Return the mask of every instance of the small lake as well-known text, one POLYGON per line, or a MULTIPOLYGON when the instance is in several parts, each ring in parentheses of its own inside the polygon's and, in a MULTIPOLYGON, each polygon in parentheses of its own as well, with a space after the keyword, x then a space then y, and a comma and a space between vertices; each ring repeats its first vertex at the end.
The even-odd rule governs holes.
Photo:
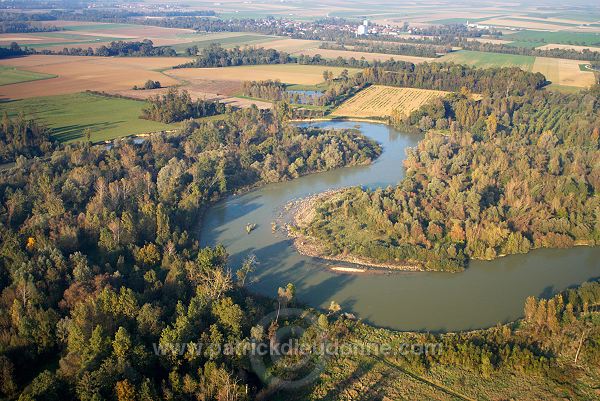
POLYGON ((273 233, 270 226, 287 202, 329 189, 357 185, 373 188, 394 185, 404 177, 402 162, 405 157, 405 149, 416 145, 421 137, 401 133, 385 125, 349 122, 323 122, 315 125, 325 128, 359 128, 367 136, 383 145, 383 154, 369 166, 352 167, 306 176, 292 181, 267 185, 257 190, 238 196, 232 196, 212 206, 205 215, 200 234, 202 246, 223 244, 231 255, 229 264, 236 269, 247 254, 254 251, 260 263, 252 277, 251 290, 272 297, 277 295, 277 288, 291 282, 296 285, 298 298, 309 305, 326 308, 333 299, 347 312, 353 312, 359 317, 374 325, 402 330, 421 330, 438 331, 465 330, 486 327, 516 319, 522 315, 524 300, 531 295, 548 297, 569 287, 600 276, 600 248, 579 247, 570 249, 545 249, 533 251, 526 255, 513 255, 492 261, 472 261, 466 271, 461 273, 415 272, 369 275, 354 275, 333 273, 323 266, 332 263, 300 255, 294 249, 289 239, 279 232, 273 233), (257 223, 256 229, 247 235, 245 228, 247 223, 257 223))
POLYGON ((314 100, 315 100, 323 96, 323 92, 311 90, 287 90, 284 92, 292 96, 298 95, 297 104, 312 104, 314 100))

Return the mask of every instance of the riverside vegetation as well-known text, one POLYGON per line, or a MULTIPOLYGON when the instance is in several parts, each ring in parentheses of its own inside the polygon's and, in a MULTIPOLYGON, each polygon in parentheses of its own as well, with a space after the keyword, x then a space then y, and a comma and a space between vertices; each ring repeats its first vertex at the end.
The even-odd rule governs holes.
POLYGON ((249 295, 244 288, 244 272, 251 271, 251 261, 236 276, 228 269, 224 247, 200 249, 191 232, 207 204, 234 190, 346 165, 367 163, 379 154, 379 147, 354 130, 337 133, 288 126, 283 111, 261 111, 256 108, 226 112, 218 120, 204 123, 189 122, 180 133, 168 136, 157 134, 139 144, 129 140, 115 142, 111 147, 82 144, 60 146, 44 158, 18 159, 16 167, 0 174, 0 354, 0 395, 9 399, 32 400, 169 399, 244 400, 259 390, 256 380, 248 377, 249 361, 241 356, 209 353, 179 355, 175 350, 155 356, 151 344, 189 343, 222 344, 248 341, 252 324, 274 309, 270 301, 249 295))
MULTIPOLYGON (((596 216, 600 206, 600 167, 597 162, 600 158, 600 87, 596 86, 589 90, 570 95, 534 91, 512 96, 496 92, 480 101, 473 100, 465 93, 434 100, 408 116, 398 115, 391 117, 396 126, 428 132, 416 148, 410 150, 404 163, 406 178, 396 186, 373 191, 353 188, 317 203, 315 218, 301 230, 305 235, 319 242, 328 256, 351 254, 379 262, 404 261, 419 265, 426 269, 457 271, 465 266, 469 258, 492 259, 506 254, 523 253, 542 247, 570 247, 576 245, 595 245, 600 238, 600 226, 596 216)), ((504 83, 510 89, 511 80, 504 83)))

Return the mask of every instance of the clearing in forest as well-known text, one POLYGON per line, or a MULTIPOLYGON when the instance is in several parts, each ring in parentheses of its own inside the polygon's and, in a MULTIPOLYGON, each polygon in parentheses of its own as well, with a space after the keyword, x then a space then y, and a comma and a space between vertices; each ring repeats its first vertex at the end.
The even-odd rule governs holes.
POLYGON ((449 93, 444 91, 374 85, 361 91, 338 107, 332 114, 333 116, 356 117, 360 118, 379 117, 389 117, 396 108, 402 113, 407 114, 417 109, 433 98, 444 96, 449 93))

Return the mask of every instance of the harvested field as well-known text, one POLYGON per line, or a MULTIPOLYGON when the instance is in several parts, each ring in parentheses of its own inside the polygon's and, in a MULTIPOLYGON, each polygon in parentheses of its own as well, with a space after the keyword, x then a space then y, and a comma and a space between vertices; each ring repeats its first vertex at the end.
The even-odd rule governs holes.
MULTIPOLYGON (((194 68, 176 69, 165 72, 171 77, 186 81, 206 80, 215 79, 229 81, 239 81, 277 79, 284 83, 295 84, 314 85, 323 82, 323 71, 327 70, 333 72, 334 76, 337 76, 345 69, 340 67, 333 67, 310 65, 286 64, 274 64, 270 65, 241 66, 218 68, 194 68)), ((352 74, 360 70, 354 69, 349 68, 348 71, 352 74)))
POLYGON ((561 59, 541 57, 536 57, 532 70, 534 72, 539 72, 545 75, 546 79, 557 85, 584 88, 591 86, 595 83, 594 72, 582 71, 578 65, 583 64, 586 62, 575 60, 561 59))
POLYGON ((139 85, 150 79, 159 81, 165 86, 176 85, 181 82, 154 70, 167 68, 191 60, 182 58, 163 58, 159 57, 147 58, 128 57, 124 58, 57 56, 34 55, 26 57, 0 60, 0 66, 16 67, 37 73, 45 74, 58 75, 56 78, 33 82, 24 82, 0 87, 0 98, 20 99, 41 96, 47 96, 80 92, 87 90, 105 91, 109 92, 129 89, 135 85, 139 85))
POLYGON ((416 64, 424 62, 430 62, 438 59, 431 58, 412 56, 378 53, 372 53, 352 51, 338 50, 322 49, 318 48, 309 49, 297 53, 313 56, 317 54, 321 55, 323 58, 332 59, 339 57, 345 58, 349 58, 353 57, 359 60, 363 58, 368 61, 385 61, 392 58, 398 61, 407 61, 416 64))
POLYGON ((275 49, 280 51, 284 51, 291 54, 300 54, 309 50, 318 48, 321 42, 312 40, 292 39, 278 39, 270 42, 264 47, 275 49))
POLYGON ((147 39, 151 39, 156 46, 168 46, 192 42, 203 35, 196 34, 194 30, 129 24, 109 23, 85 23, 69 21, 48 21, 45 25, 56 25, 66 30, 55 32, 43 32, 15 34, 0 34, 0 44, 6 45, 13 41, 17 41, 20 45, 27 45, 36 49, 62 50, 63 47, 86 48, 90 47, 95 48, 104 45, 108 45, 111 41, 124 40, 133 41, 147 39))
POLYGON ((538 21, 524 20, 505 18, 492 18, 487 20, 481 21, 480 24, 485 25, 489 25, 499 27, 516 27, 529 29, 548 30, 554 30, 556 31, 565 29, 565 26, 560 24, 548 22, 538 21))
POLYGON ((584 46, 573 45, 563 44, 556 44, 553 43, 545 45, 536 48, 539 50, 547 50, 558 49, 575 50, 581 52, 585 50, 600 52, 600 47, 584 46))
POLYGON ((500 39, 484 38, 467 38, 467 41, 484 43, 495 44, 507 44, 512 42, 509 40, 500 39))
POLYGON ((356 117, 360 118, 379 117, 389 117, 394 110, 399 110, 402 114, 407 114, 415 110, 433 98, 445 96, 448 92, 431 90, 373 85, 361 91, 338 107, 331 115, 335 116, 356 117))

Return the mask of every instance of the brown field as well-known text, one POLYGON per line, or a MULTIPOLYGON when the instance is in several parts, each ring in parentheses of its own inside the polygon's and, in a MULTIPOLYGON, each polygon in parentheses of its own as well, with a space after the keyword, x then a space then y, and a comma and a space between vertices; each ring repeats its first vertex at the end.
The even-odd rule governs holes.
POLYGON ((534 72, 539 72, 545 75, 548 80, 557 85, 586 88, 594 84, 595 82, 594 74, 591 72, 581 71, 579 67, 580 64, 584 64, 585 62, 576 60, 560 59, 541 57, 536 57, 532 70, 534 72))
POLYGON ((548 44, 535 48, 539 50, 563 49, 570 49, 575 50, 581 52, 583 52, 583 50, 587 50, 591 51, 600 52, 600 47, 582 46, 575 45, 559 44, 554 44, 550 43, 552 44, 548 44))
POLYGON ((5 45, 15 41, 22 45, 38 45, 37 49, 61 50, 65 47, 97 48, 103 45, 107 45, 113 40, 136 40, 151 39, 156 46, 165 46, 192 42, 203 37, 203 35, 196 35, 194 30, 189 29, 167 28, 152 26, 120 24, 86 23, 74 21, 47 21, 42 24, 62 27, 77 26, 89 27, 89 29, 48 33, 20 34, 0 34, 0 44, 5 45), (103 25, 112 25, 109 29, 96 28, 103 25), (65 37, 54 37, 55 34, 66 35, 65 37), (48 46, 38 46, 45 44, 48 46), (73 37, 67 35, 75 35, 73 37))
MULTIPOLYGON (((177 69, 166 72, 170 77, 193 83, 199 80, 204 81, 213 79, 229 81, 268 80, 266 79, 279 80, 285 83, 293 84, 314 85, 323 82, 323 71, 327 70, 332 72, 336 77, 345 69, 340 67, 331 67, 311 65, 285 64, 274 64, 272 65, 242 66, 219 68, 195 68, 177 69)), ((348 69, 350 73, 358 72, 358 69, 348 69)))
POLYGON ((398 61, 407 61, 415 64, 433 61, 436 59, 431 58, 412 56, 378 53, 373 53, 339 50, 335 50, 314 48, 301 52, 303 54, 313 56, 317 54, 321 55, 324 58, 333 59, 339 57, 348 58, 353 57, 359 60, 363 58, 368 61, 385 61, 392 58, 398 61))
POLYGON ((517 27, 530 29, 547 30, 557 31, 564 30, 565 26, 554 24, 550 22, 543 22, 547 20, 537 22, 526 20, 522 20, 506 18, 493 18, 479 22, 479 24, 484 25, 500 26, 517 27))
POLYGON ((335 116, 356 117, 360 118, 379 117, 389 117, 393 111, 398 110, 404 114, 408 114, 417 109, 431 99, 444 96, 449 92, 431 90, 374 85, 363 90, 339 106, 331 115, 335 116))
POLYGON ((120 58, 34 55, 26 57, 0 60, 0 65, 6 66, 21 67, 35 72, 58 75, 58 78, 0 86, 0 98, 18 99, 81 92, 87 90, 91 90, 112 92, 129 89, 134 85, 140 85, 149 79, 158 80, 165 86, 176 85, 180 83, 177 79, 172 78, 154 70, 166 68, 192 60, 181 58, 138 58, 134 57, 120 58))
POLYGON ((268 43, 265 47, 287 52, 288 53, 293 54, 297 53, 300 54, 308 50, 318 48, 321 42, 314 40, 307 40, 286 38, 286 39, 275 40, 268 43))
POLYGON ((467 41, 479 42, 483 43, 496 44, 503 44, 510 43, 513 41, 500 39, 484 38, 467 38, 467 41))

